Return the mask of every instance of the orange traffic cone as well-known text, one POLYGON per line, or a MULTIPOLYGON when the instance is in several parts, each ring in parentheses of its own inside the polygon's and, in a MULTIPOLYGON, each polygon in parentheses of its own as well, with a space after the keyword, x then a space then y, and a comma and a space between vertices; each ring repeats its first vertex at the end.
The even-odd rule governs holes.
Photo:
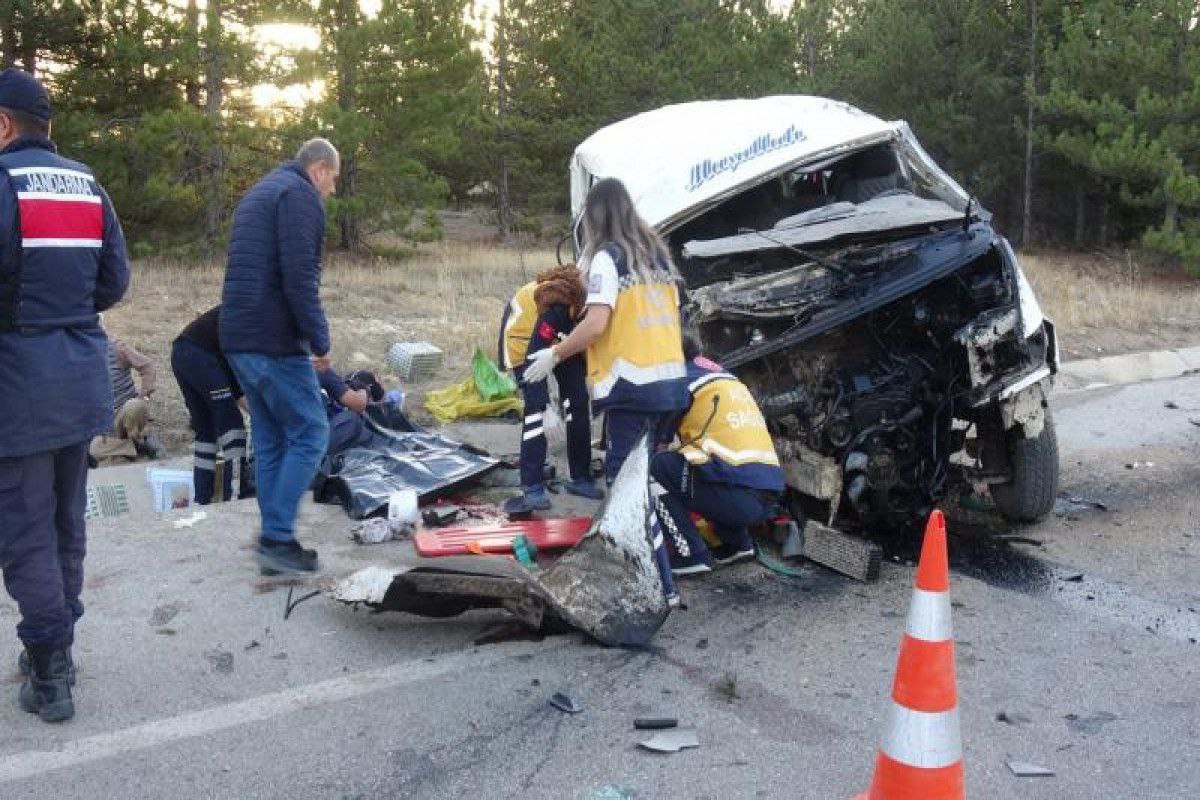
POLYGON ((941 510, 933 510, 927 524, 906 629, 900 647, 887 725, 882 738, 870 789, 853 800, 961 800, 964 796, 964 774, 956 688, 945 523, 941 510))

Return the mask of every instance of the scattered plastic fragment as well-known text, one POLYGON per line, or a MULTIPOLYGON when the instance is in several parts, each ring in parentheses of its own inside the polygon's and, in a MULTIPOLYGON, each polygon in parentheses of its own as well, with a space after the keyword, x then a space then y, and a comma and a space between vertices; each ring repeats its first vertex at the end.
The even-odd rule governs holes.
POLYGON ((699 747, 699 741, 695 729, 676 728, 665 732, 659 733, 647 740, 639 743, 641 747, 658 752, 673 753, 686 748, 699 747))
POLYGON ((563 712, 573 714, 583 712, 583 705, 572 696, 562 692, 555 692, 549 699, 549 704, 563 712))
POLYGON ((202 511, 196 511, 186 517, 174 521, 173 526, 176 529, 191 528, 199 522, 207 518, 206 512, 202 511))
POLYGON ((1054 777, 1056 773, 1053 770, 1025 762, 1012 761, 1008 761, 1007 764, 1009 770, 1017 777, 1054 777))

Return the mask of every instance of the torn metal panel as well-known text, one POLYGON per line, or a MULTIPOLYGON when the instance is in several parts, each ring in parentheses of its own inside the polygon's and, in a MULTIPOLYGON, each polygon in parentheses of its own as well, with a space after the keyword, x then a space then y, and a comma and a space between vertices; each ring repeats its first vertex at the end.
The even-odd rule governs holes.
POLYGON ((965 348, 967 354, 969 375, 972 385, 976 387, 986 386, 1003 371, 1004 365, 998 363, 996 357, 996 345, 1004 339, 1014 337, 1018 321, 1017 308, 1006 308, 983 314, 955 333, 954 339, 965 348))
POLYGON ((1007 430, 1020 425, 1026 438, 1037 438, 1042 432, 1045 421, 1045 409, 1049 406, 1044 384, 1039 382, 1031 385, 1013 395, 1001 400, 1000 408, 1003 427, 1007 430))
POLYGON ((533 573, 511 559, 488 556, 443 557, 400 568, 370 567, 355 573, 326 590, 334 599, 351 604, 363 603, 377 609, 402 611, 433 617, 453 616, 474 608, 505 608, 534 629, 553 621, 563 621, 608 645, 637 646, 646 644, 670 613, 651 545, 649 482, 649 447, 645 438, 629 457, 583 539, 547 570, 533 573))
POLYGON ((589 633, 605 644, 640 645, 647 643, 669 614, 662 582, 651 545, 649 482, 649 444, 644 436, 626 461, 584 539, 541 576, 538 582, 554 602, 555 609, 573 625, 589 633))

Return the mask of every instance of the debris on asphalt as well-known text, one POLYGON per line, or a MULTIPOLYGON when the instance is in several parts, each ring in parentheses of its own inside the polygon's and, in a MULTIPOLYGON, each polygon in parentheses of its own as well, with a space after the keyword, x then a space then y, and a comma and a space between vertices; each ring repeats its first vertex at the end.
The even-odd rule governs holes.
POLYGON ((1047 768, 1024 762, 1012 761, 1008 761, 1007 766, 1014 776, 1019 777, 1054 777, 1056 773, 1054 771, 1047 768))
POLYGON ((206 512, 202 511, 197 511, 185 517, 174 521, 173 526, 176 529, 190 528, 194 526, 199 522, 207 518, 206 512))
POLYGON ((647 740, 639 743, 639 746, 653 751, 667 753, 674 753, 686 748, 699 747, 698 735, 694 729, 678 728, 664 732, 659 733, 647 740))
POLYGON ((474 608, 504 608, 534 630, 561 630, 566 624, 609 646, 645 646, 671 613, 651 542, 649 482, 649 444, 645 435, 622 468, 596 516, 592 518, 582 539, 548 568, 533 572, 508 558, 489 556, 452 556, 419 560, 418 564, 366 567, 339 581, 325 584, 325 590, 340 602, 441 618, 456 616, 474 608))
POLYGON ((570 695, 563 692, 555 692, 548 700, 549 704, 554 707, 565 713, 574 714, 579 713, 583 711, 583 706, 577 699, 570 695))
POLYGON ((148 624, 153 627, 160 627, 165 625, 175 618, 180 611, 184 609, 180 603, 169 603, 154 607, 148 624))
POLYGON ((1198 419, 1194 417, 1190 417, 1188 421, 1193 425, 1200 427, 1200 419, 1198 419))
POLYGON ((637 796, 635 791, 626 787, 611 784, 597 788, 590 797, 590 800, 636 800, 637 796))
POLYGON ((1062 582, 1082 582, 1084 577, 1083 573, 1077 573, 1061 578, 1062 582))
POLYGON ((1099 712, 1087 717, 1082 717, 1073 713, 1066 714, 1064 718, 1069 728, 1073 731, 1087 735, 1099 733, 1105 725, 1119 718, 1110 712, 1099 712))
POLYGON ((1125 468, 1133 470, 1141 468, 1150 468, 1154 467, 1154 462, 1150 461, 1143 462, 1141 461, 1134 461, 1125 464, 1125 468))
POLYGON ((1077 496, 1068 497, 1068 502, 1078 506, 1088 507, 1103 511, 1108 511, 1108 507, 1106 503, 1100 501, 1077 496))
POLYGON ((361 544, 377 544, 389 541, 395 538, 391 523, 386 518, 374 517, 362 521, 354 525, 351 530, 351 538, 361 544))
POLYGON ((1173 401, 1168 401, 1164 402, 1164 408, 1168 409, 1177 410, 1181 407, 1173 401))
POLYGON ((234 668, 234 653, 218 648, 204 652, 204 657, 213 667, 216 672, 223 674, 229 674, 233 672, 234 668))
POLYGON ((457 520, 462 510, 459 506, 447 505, 449 506, 433 506, 422 511, 422 521, 426 527, 441 527, 457 520))
POLYGON ((261 646, 260 642, 256 640, 251 640, 243 649, 246 653, 261 646))
POLYGON ((656 717, 652 718, 638 718, 634 720, 634 728, 637 730, 661 730, 675 728, 678 724, 678 719, 669 717, 656 717))
POLYGON ((996 721, 1011 725, 1028 724, 1032 721, 1028 716, 1018 712, 1013 712, 1002 710, 995 717, 996 721))

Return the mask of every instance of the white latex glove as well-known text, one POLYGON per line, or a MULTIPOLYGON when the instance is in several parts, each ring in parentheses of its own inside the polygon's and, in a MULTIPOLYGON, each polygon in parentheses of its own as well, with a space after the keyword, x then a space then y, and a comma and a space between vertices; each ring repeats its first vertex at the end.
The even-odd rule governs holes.
POLYGON ((548 447, 557 450, 565 444, 566 436, 565 423, 557 408, 556 404, 552 402, 546 409, 543 415, 543 427, 548 447))
POLYGON ((536 383, 546 380, 558 363, 558 358, 553 346, 537 351, 527 357, 527 365, 524 371, 523 383, 536 383))

